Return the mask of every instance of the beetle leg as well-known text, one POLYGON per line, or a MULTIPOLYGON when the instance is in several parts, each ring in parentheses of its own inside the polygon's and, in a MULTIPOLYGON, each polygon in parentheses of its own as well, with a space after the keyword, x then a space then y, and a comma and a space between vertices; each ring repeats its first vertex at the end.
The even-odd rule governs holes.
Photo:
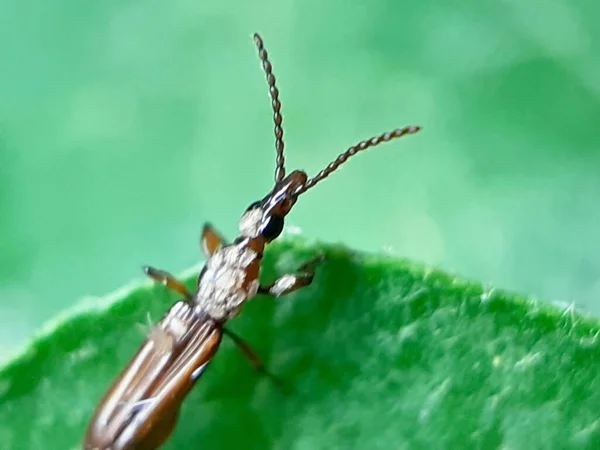
POLYGON ((209 222, 205 223, 202 231, 201 240, 201 246, 203 251, 208 258, 219 248, 224 245, 225 241, 223 237, 213 228, 209 222))
POLYGON ((284 383, 280 379, 270 372, 267 369, 255 350, 245 341, 238 335, 226 328, 223 328, 223 333, 230 338, 231 338, 238 348, 248 360, 253 367, 258 373, 267 377, 276 384, 278 388, 285 392, 289 392, 284 383))
POLYGON ((150 266, 144 266, 143 270, 147 275, 155 281, 164 285, 169 289, 183 296, 189 301, 193 299, 192 295, 184 284, 179 281, 173 276, 169 273, 165 271, 154 268, 150 266))
POLYGON ((287 274, 282 276, 273 283, 266 286, 260 286, 258 292, 264 294, 275 297, 277 297, 288 294, 311 284, 314 278, 316 267, 325 260, 324 255, 320 255, 305 263, 296 274, 287 274))

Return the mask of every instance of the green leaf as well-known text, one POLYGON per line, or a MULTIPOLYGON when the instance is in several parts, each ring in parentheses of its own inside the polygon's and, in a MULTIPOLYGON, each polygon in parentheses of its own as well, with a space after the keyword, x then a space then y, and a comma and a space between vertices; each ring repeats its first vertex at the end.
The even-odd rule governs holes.
MULTIPOLYGON (((292 270, 321 250, 327 254, 327 262, 319 268, 314 285, 278 301, 256 298, 230 326, 253 344, 272 370, 293 386, 294 394, 283 396, 271 382, 257 375, 227 339, 212 364, 185 403, 175 432, 166 449, 276 448, 281 449, 389 449, 496 448, 511 449, 600 448, 600 348, 597 340, 599 323, 527 299, 462 280, 391 257, 358 254, 337 246, 306 247, 299 243, 275 244, 267 253, 265 279, 292 270)), ((149 315, 156 322, 174 299, 160 286, 146 284, 127 289, 107 299, 85 303, 80 310, 61 320, 0 371, 0 447, 4 449, 77 449, 86 425, 99 398, 142 341, 149 315)), ((198 268, 186 280, 192 286, 198 268)))

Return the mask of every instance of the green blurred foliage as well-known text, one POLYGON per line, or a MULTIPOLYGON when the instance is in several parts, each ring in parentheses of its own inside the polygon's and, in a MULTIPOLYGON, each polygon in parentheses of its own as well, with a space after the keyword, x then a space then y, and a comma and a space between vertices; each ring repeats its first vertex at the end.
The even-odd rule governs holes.
POLYGON ((14 349, 42 322, 85 295, 107 292, 139 275, 142 263, 177 271, 199 260, 198 236, 204 220, 210 220, 228 236, 234 236, 242 209, 271 188, 274 162, 270 102, 250 34, 256 30, 263 34, 281 90, 289 165, 314 173, 348 146, 368 136, 405 124, 421 124, 423 132, 359 157, 301 200, 287 224, 299 227, 306 237, 343 242, 354 248, 377 251, 384 249, 491 283, 600 312, 598 251, 600 134, 596 126, 600 112, 600 29, 596 25, 599 8, 593 1, 424 2, 410 1, 345 2, 341 1, 202 2, 187 0, 78 2, 71 0, 6 0, 0 3, 0 334, 0 356, 14 349))

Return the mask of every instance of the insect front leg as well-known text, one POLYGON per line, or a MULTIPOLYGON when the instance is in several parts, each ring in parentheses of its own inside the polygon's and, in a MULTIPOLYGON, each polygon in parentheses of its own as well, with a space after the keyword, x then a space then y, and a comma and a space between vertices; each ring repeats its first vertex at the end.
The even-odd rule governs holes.
POLYGON ((273 283, 266 286, 260 286, 258 292, 267 295, 274 297, 278 297, 286 295, 311 284, 314 278, 316 267, 325 260, 324 255, 319 255, 301 266, 297 273, 293 274, 287 274, 282 276, 273 283))
POLYGON ((203 251, 207 257, 212 256, 216 250, 225 245, 225 239, 214 229, 210 223, 205 223, 202 233, 201 238, 201 246, 203 251))
POLYGON ((189 301, 191 301, 193 297, 185 285, 179 281, 172 275, 165 271, 154 268, 146 265, 143 269, 146 274, 155 281, 164 285, 169 289, 185 297, 189 301))

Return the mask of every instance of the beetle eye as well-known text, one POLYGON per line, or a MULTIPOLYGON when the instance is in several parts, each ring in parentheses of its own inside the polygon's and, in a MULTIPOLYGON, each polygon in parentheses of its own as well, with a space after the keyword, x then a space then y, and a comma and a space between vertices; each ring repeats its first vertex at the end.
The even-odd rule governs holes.
POLYGON ((264 227, 261 232, 261 234, 267 241, 271 241, 277 238, 281 233, 283 229, 284 225, 284 216, 272 215, 269 219, 268 223, 264 227))
POLYGON ((260 201, 256 201, 251 204, 250 204, 246 210, 247 211, 257 208, 261 203, 260 201))

